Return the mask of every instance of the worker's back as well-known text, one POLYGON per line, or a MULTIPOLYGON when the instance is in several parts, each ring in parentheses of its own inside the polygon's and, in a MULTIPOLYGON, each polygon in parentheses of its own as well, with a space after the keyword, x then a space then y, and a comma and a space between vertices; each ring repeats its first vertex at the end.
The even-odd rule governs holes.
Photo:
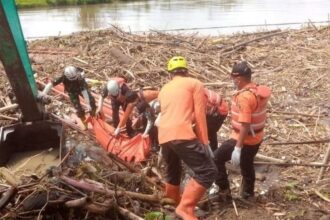
POLYGON ((162 88, 158 97, 160 102, 161 108, 161 115, 159 125, 159 140, 160 144, 165 143, 169 141, 176 140, 191 140, 197 137, 194 132, 192 126, 195 120, 194 109, 194 95, 198 92, 203 92, 203 87, 202 83, 195 79, 187 77, 175 76, 173 80, 168 83, 162 88))

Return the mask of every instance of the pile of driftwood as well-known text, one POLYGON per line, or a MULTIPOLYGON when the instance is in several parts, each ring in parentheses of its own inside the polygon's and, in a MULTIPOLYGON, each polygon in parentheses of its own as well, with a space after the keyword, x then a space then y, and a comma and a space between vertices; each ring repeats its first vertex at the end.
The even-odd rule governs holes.
MULTIPOLYGON (((221 93, 228 101, 233 91, 232 83, 229 75, 233 63, 239 60, 247 60, 254 72, 253 79, 260 84, 265 84, 271 87, 273 94, 270 104, 270 115, 266 132, 265 143, 280 143, 276 145, 266 145, 261 149, 265 155, 272 156, 287 162, 302 162, 306 163, 319 162, 323 160, 329 135, 326 130, 326 126, 330 110, 330 86, 327 82, 330 78, 327 68, 329 64, 329 37, 330 30, 328 26, 318 28, 311 24, 311 27, 298 30, 279 30, 249 34, 239 34, 230 36, 210 37, 199 37, 195 34, 189 35, 172 35, 157 31, 153 31, 144 35, 138 35, 126 32, 116 27, 109 30, 79 33, 69 36, 31 42, 28 46, 35 72, 41 77, 52 78, 63 71, 64 65, 73 64, 84 69, 87 77, 99 80, 103 82, 112 77, 120 75, 126 77, 134 88, 149 86, 160 88, 168 81, 168 74, 166 70, 167 60, 174 55, 181 55, 187 57, 190 74, 204 82, 206 86, 221 93), (313 150, 318 150, 319 154, 315 154, 313 150)), ((219 135, 222 140, 228 137, 229 125, 225 125, 219 135)), ((53 111, 63 112, 63 108, 59 108, 55 102, 53 111)), ((94 87, 95 92, 100 92, 100 87, 94 87)))
POLYGON ((71 148, 58 166, 50 167, 44 175, 40 176, 36 175, 24 176, 24 183, 19 184, 18 176, 13 176, 10 171, 3 168, 0 171, 0 179, 5 181, 0 181, 0 213, 1 219, 42 219, 46 218, 67 219, 142 219, 149 211, 156 210, 160 210, 161 192, 161 182, 156 178, 148 177, 148 172, 139 170, 124 162, 113 155, 109 155, 99 147, 93 147, 80 144, 71 148))
MULTIPOLYGON (((174 55, 181 55, 187 57, 190 75, 204 82, 207 87, 220 93, 229 101, 233 90, 232 83, 229 74, 234 63, 239 60, 247 60, 252 69, 254 81, 270 86, 273 94, 270 101, 269 116, 267 123, 265 140, 257 157, 259 164, 266 164, 286 165, 285 169, 280 169, 280 181, 275 184, 285 188, 289 182, 297 182, 298 187, 295 193, 309 204, 322 210, 328 212, 330 176, 329 168, 330 148, 329 142, 330 90, 328 65, 330 65, 330 26, 318 27, 312 26, 298 30, 279 30, 246 34, 237 34, 229 36, 209 37, 201 37, 197 34, 183 35, 179 34, 175 35, 157 31, 152 31, 142 35, 138 35, 126 32, 116 27, 107 30, 77 33, 73 35, 29 42, 29 51, 32 64, 37 77, 45 81, 60 75, 66 65, 73 65, 78 66, 85 70, 86 77, 99 80, 103 83, 110 78, 116 76, 125 76, 133 88, 148 86, 160 88, 169 80, 169 75, 166 71, 167 60, 174 55)), ((0 125, 11 123, 19 117, 19 112, 11 106, 16 104, 4 97, 11 94, 9 86, 5 77, 0 76, 0 89, 3 95, 0 99, 0 125)), ((60 116, 72 111, 70 105, 58 97, 54 97, 52 104, 48 106, 48 110, 60 116)), ((219 132, 219 138, 220 142, 228 138, 230 130, 228 119, 219 132)), ((98 85, 91 88, 94 92, 100 92, 103 87, 98 85)), ((113 185, 97 180, 107 186, 109 190, 114 190, 113 185)), ((62 184, 69 184, 60 178, 62 184)), ((73 199, 85 198, 77 196, 73 199)))

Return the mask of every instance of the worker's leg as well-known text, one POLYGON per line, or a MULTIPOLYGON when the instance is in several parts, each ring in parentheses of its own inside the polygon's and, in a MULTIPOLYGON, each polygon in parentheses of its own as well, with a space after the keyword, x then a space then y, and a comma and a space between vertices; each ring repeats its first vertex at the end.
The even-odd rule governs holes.
POLYGON ((202 185, 206 188, 210 187, 214 181, 217 175, 217 170, 214 161, 208 157, 205 146, 202 145, 199 141, 195 140, 189 141, 172 141, 173 145, 171 147, 178 157, 183 160, 186 165, 194 172, 193 178, 202 185))
POLYGON ((119 110, 121 103, 114 99, 111 99, 112 116, 112 123, 115 128, 118 126, 120 118, 119 117, 119 110))
POLYGON ((80 103, 79 96, 79 94, 77 93, 69 93, 69 95, 71 102, 72 103, 74 107, 77 112, 78 113, 76 113, 79 118, 84 121, 85 119, 85 113, 80 103))
POLYGON ((255 145, 251 146, 246 146, 246 145, 242 148, 240 165, 241 169, 242 177, 241 191, 240 193, 242 198, 246 199, 254 196, 255 173, 253 162, 255 157, 259 149, 260 144, 255 145))
POLYGON ((155 126, 153 126, 149 133, 150 139, 152 144, 152 148, 154 151, 158 151, 159 150, 158 135, 158 128, 155 126))
MULTIPOLYGON (((132 127, 132 120, 129 118, 128 117, 126 124, 126 131, 129 137, 133 137, 134 135, 134 129, 132 127)), ((121 104, 123 111, 125 111, 127 106, 127 104, 121 104)))
POLYGON ((96 107, 95 100, 91 93, 89 93, 91 92, 87 90, 88 95, 89 97, 91 109, 92 110, 90 114, 93 116, 95 115, 96 107))
POLYGON ((218 170, 218 175, 216 179, 215 183, 219 186, 220 190, 226 190, 230 189, 227 172, 225 165, 225 163, 231 159, 231 156, 233 151, 236 144, 236 140, 232 139, 226 140, 228 141, 223 142, 221 146, 214 152, 214 156, 215 156, 214 160, 218 170))
POLYGON ((210 144, 212 151, 214 151, 218 148, 218 144, 217 133, 221 127, 226 117, 227 116, 221 116, 220 114, 216 113, 217 114, 207 115, 206 119, 207 119, 208 136, 210 144))
POLYGON ((180 186, 182 167, 180 158, 175 153, 170 146, 171 145, 170 143, 166 143, 161 146, 162 156, 164 160, 165 164, 165 190, 164 197, 169 198, 173 199, 177 205, 180 201, 181 196, 180 195, 180 186))
POLYGON ((196 140, 191 141, 172 141, 173 145, 171 147, 174 152, 182 159, 189 168, 193 170, 194 175, 191 179, 187 184, 183 193, 182 198, 178 206, 175 211, 177 215, 184 219, 198 220, 194 213, 194 209, 196 205, 200 200, 206 191, 213 183, 217 174, 217 170, 215 165, 212 159, 206 151, 205 146, 200 143, 196 140))

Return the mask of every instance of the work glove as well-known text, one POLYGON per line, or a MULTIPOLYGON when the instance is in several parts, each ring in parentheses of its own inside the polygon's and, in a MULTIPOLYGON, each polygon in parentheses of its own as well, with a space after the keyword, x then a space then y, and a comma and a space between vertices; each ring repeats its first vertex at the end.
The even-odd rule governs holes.
POLYGON ((101 109, 99 108, 97 108, 95 114, 98 115, 101 113, 101 109))
POLYGON ((232 153, 231 158, 231 162, 234 166, 238 167, 240 165, 241 151, 241 147, 239 147, 235 146, 234 151, 232 153))
POLYGON ((206 154, 209 158, 214 159, 214 155, 212 150, 209 144, 205 144, 207 145, 204 145, 206 154))
POLYGON ((149 136, 149 134, 142 134, 142 138, 148 138, 149 136))
POLYGON ((50 104, 51 102, 51 97, 46 94, 42 92, 38 92, 37 99, 37 100, 43 104, 50 104))
POLYGON ((114 132, 114 136, 118 136, 120 132, 120 128, 118 127, 117 127, 114 132))
POLYGON ((92 112, 92 107, 89 105, 87 105, 87 112, 92 112))

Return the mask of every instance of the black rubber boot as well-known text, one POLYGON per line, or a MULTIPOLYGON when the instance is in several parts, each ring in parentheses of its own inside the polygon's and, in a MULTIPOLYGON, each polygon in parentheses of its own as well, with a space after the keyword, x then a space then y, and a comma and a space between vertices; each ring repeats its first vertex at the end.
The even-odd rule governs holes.
POLYGON ((254 196, 254 181, 245 179, 246 178, 242 178, 242 180, 240 190, 240 195, 242 199, 249 200, 253 198, 254 196))

